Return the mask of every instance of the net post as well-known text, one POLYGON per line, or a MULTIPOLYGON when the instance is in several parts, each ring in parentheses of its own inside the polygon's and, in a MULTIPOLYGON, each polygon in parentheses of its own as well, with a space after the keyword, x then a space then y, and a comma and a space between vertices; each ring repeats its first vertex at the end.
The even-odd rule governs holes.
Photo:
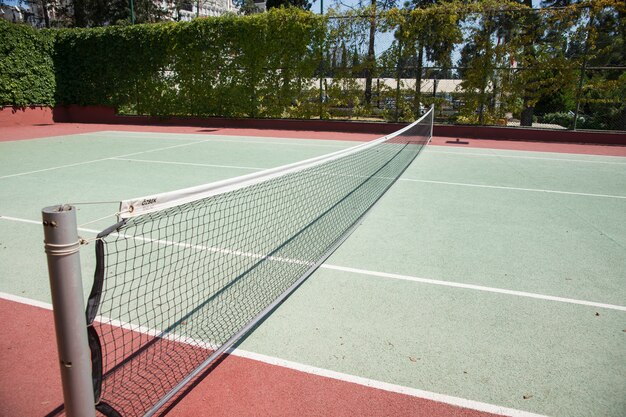
POLYGON ((47 259, 59 360, 66 416, 71 417, 96 417, 91 367, 91 353, 88 342, 79 250, 80 246, 77 229, 76 210, 73 206, 61 205, 42 208, 42 214, 44 233, 44 245, 47 259))
POLYGON ((434 103, 432 103, 429 110, 433 113, 431 113, 430 133, 430 137, 428 141, 428 143, 430 143, 432 139, 434 127, 434 119, 435 107, 434 103))

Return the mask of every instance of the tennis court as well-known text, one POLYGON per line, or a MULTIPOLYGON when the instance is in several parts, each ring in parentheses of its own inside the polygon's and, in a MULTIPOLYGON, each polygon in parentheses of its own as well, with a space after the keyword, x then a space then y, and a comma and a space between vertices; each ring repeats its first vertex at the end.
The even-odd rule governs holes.
MULTIPOLYGON (((508 147, 474 139, 467 145, 450 144, 443 138, 434 138, 332 256, 220 363, 167 411, 169 415, 477 415, 624 416, 626 405, 626 150, 618 147, 511 143, 508 147)), ((81 237, 89 241, 114 222, 120 200, 222 180, 312 158, 351 147, 355 140, 371 139, 371 135, 311 134, 309 138, 255 136, 245 132, 182 130, 175 132, 106 130, 0 142, 0 278, 2 335, 0 415, 45 415, 62 403, 52 320, 48 279, 42 241, 41 208, 58 203, 76 203, 81 237)), ((95 266, 93 242, 81 248, 85 297, 91 287, 95 266)))

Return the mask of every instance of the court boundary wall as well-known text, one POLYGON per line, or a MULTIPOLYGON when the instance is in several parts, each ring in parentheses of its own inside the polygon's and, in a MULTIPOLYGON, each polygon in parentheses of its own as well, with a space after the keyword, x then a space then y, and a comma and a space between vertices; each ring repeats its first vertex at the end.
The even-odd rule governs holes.
MULTIPOLYGON (((407 123, 323 120, 231 118, 211 117, 176 117, 130 116, 118 114, 115 108, 103 106, 84 106, 70 105, 51 108, 46 106, 14 107, 0 107, 0 127, 43 125, 59 123, 91 123, 119 125, 148 125, 189 126, 223 128, 260 129, 314 131, 379 134, 384 135, 405 127, 407 123)), ((443 125, 435 123, 433 135, 441 137, 519 141, 533 141, 551 143, 578 143, 602 145, 615 145, 626 146, 626 132, 616 132, 557 130, 495 126, 443 125)))

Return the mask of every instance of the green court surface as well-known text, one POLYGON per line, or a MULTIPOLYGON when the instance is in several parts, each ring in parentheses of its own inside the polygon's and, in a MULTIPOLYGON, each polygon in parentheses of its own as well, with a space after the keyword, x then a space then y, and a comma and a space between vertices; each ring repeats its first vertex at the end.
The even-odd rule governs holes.
MULTIPOLYGON (((302 286, 240 345, 244 350, 356 376, 535 413, 557 416, 626 416, 626 158, 618 157, 428 146, 346 241, 302 286)), ((62 203, 101 202, 78 206, 82 238, 93 238, 96 232, 115 222, 116 201, 215 181, 297 161, 352 146, 355 142, 129 132, 103 132, 0 143, 0 291, 44 302, 51 302, 39 219, 42 207, 62 203)), ((94 268, 93 243, 82 248, 84 291, 89 292, 94 268)))

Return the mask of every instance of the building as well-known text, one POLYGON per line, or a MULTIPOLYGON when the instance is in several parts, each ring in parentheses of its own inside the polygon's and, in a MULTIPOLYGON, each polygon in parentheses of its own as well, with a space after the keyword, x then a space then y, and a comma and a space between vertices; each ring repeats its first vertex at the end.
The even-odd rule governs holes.
MULTIPOLYGON (((68 0, 50 0, 47 4, 46 11, 42 8, 41 1, 23 1, 18 5, 7 5, 0 3, 0 17, 12 22, 19 23, 25 22, 34 27, 41 28, 46 27, 46 20, 52 22, 52 26, 56 26, 55 21, 62 16, 56 16, 56 11, 63 10, 66 16, 71 16, 72 1, 68 0)), ((197 17, 219 16, 228 13, 238 13, 239 9, 233 2, 233 0, 192 0, 177 4, 171 0, 156 0, 156 4, 161 8, 165 15, 165 20, 182 21, 189 21, 197 17)))
POLYGON ((193 0, 182 4, 177 13, 171 2, 163 1, 162 4, 166 10, 171 10, 170 15, 170 20, 189 21, 197 17, 220 16, 227 13, 238 13, 238 7, 234 5, 233 0, 193 0))
POLYGON ((24 21, 24 11, 21 7, 17 6, 8 5, 0 4, 0 18, 13 22, 13 23, 22 22, 24 21))
MULTIPOLYGON (((3 18, 14 23, 27 23, 34 27, 41 28, 46 27, 45 16, 41 3, 37 2, 22 2, 18 5, 12 5, 0 4, 0 18, 3 18)), ((49 7, 48 16, 50 18, 51 11, 49 7)))

